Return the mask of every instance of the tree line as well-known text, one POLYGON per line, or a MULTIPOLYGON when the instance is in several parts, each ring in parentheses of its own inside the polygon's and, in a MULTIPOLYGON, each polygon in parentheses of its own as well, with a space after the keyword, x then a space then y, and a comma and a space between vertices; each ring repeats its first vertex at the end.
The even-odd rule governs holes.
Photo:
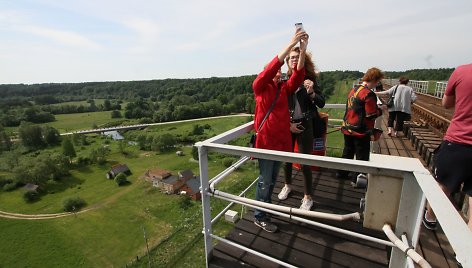
MULTIPOLYGON (((195 79, 171 79, 140 81, 107 82, 65 83, 53 83, 26 85, 22 84, 0 85, 0 124, 4 126, 19 126, 22 121, 37 123, 53 122, 56 114, 102 111, 113 111, 111 115, 115 117, 121 117, 120 109, 123 102, 129 102, 125 107, 124 116, 129 119, 139 119, 143 122, 162 122, 246 112, 253 113, 255 104, 252 89, 252 83, 257 75, 220 78, 215 77, 195 79), (88 105, 73 105, 63 103, 72 101, 87 101, 88 105), (95 104, 94 99, 105 99, 104 103, 99 105, 95 104)), ((330 97, 337 81, 356 79, 362 77, 364 73, 357 71, 329 71, 320 73, 318 82, 325 96, 330 97)), ((452 72, 453 68, 441 69, 418 69, 401 72, 386 72, 386 77, 395 78, 404 75, 416 80, 446 80, 452 72)))

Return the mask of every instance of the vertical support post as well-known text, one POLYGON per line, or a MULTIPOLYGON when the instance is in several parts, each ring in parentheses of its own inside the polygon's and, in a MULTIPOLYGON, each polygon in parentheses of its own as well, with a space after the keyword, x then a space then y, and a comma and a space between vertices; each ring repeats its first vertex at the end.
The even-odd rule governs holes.
POLYGON ((201 188, 201 193, 203 221, 203 229, 205 249, 206 263, 206 267, 209 267, 209 261, 211 257, 213 247, 212 244, 212 239, 210 235, 212 227, 211 220, 211 215, 210 198, 207 194, 209 190, 208 164, 208 151, 206 147, 200 145, 199 147, 198 145, 199 163, 200 174, 201 188))
MULTIPOLYGON (((425 197, 417 181, 412 173, 408 173, 403 176, 403 183, 397 220, 394 232, 399 237, 406 232, 407 237, 411 238, 411 244, 415 249, 418 242, 419 237, 422 213, 425 205, 425 197)), ((389 267, 407 267, 407 259, 404 253, 395 246, 392 250, 389 267)))

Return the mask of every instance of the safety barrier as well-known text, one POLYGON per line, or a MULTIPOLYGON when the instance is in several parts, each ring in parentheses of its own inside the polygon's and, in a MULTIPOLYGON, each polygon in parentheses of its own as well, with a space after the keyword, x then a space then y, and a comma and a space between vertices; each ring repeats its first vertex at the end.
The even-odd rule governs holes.
POLYGON ((275 215, 339 232, 386 245, 393 246, 389 267, 407 267, 410 258, 421 263, 417 256, 410 249, 416 247, 418 241, 422 215, 426 197, 434 210, 443 230, 455 252, 458 259, 464 267, 472 267, 472 234, 459 214, 444 194, 428 171, 418 159, 383 155, 371 154, 371 161, 362 161, 322 156, 293 153, 229 145, 227 143, 253 130, 253 121, 196 144, 198 148, 202 199, 203 229, 206 259, 206 264, 208 268, 213 246, 213 239, 244 250, 266 259, 287 267, 293 267, 292 265, 220 237, 212 233, 212 225, 217 220, 235 203, 265 211, 275 215), (238 196, 223 192, 217 188, 217 183, 221 181, 240 165, 251 158, 266 159, 284 162, 295 162, 307 165, 333 169, 339 169, 365 173, 369 174, 369 188, 374 188, 380 191, 372 191, 367 193, 365 206, 366 211, 379 211, 379 203, 383 213, 368 213, 372 217, 364 219, 364 226, 369 228, 390 230, 394 226, 393 234, 397 237, 402 237, 405 245, 399 244, 398 239, 387 241, 331 226, 297 216, 301 215, 313 218, 328 218, 332 220, 342 220, 357 219, 358 215, 351 214, 343 215, 327 215, 315 211, 303 212, 296 209, 261 202, 241 196, 254 185, 257 180, 238 196), (242 159, 210 180, 208 169, 208 152, 216 152, 225 154, 241 156, 242 159), (231 202, 228 206, 213 219, 211 216, 210 203, 213 197, 231 202), (388 212, 382 204, 391 204, 388 212), (388 193, 388 196, 380 194, 378 193, 388 193), (405 236, 410 240, 405 242, 405 236), (393 187, 398 190, 392 192, 393 187))

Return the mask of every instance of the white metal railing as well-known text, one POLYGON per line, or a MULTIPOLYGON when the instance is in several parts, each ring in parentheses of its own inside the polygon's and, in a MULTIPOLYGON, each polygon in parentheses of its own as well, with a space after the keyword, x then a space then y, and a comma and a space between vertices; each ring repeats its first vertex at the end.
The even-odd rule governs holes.
MULTIPOLYGON (((216 198, 232 202, 224 209, 227 210, 234 203, 259 209, 281 217, 289 217, 294 220, 354 236, 386 245, 393 246, 392 242, 359 234, 346 230, 296 216, 292 213, 287 213, 286 209, 295 210, 277 205, 269 204, 242 197, 243 193, 238 196, 225 193, 217 189, 216 184, 227 176, 238 165, 242 164, 250 157, 286 162, 293 162, 333 169, 339 169, 367 173, 375 180, 377 176, 387 176, 401 179, 402 184, 394 232, 397 237, 404 235, 410 239, 406 244, 416 247, 418 241, 422 215, 426 197, 434 210, 443 230, 455 252, 458 259, 464 267, 472 267, 472 234, 459 214, 439 187, 429 172, 418 159, 372 154, 370 161, 363 161, 269 150, 229 145, 227 143, 253 130, 253 121, 204 141, 197 143, 199 155, 203 219, 203 229, 206 259, 206 264, 208 268, 213 246, 213 239, 220 241, 247 251, 266 259, 288 267, 294 266, 220 237, 212 233, 212 224, 222 216, 224 212, 219 213, 212 221, 210 206, 211 199, 216 198), (208 152, 217 152, 225 154, 242 156, 242 160, 210 180, 208 173, 208 152)), ((397 245, 392 250, 389 267, 407 267, 408 259, 397 245)), ((313 211, 307 215, 313 218, 319 217, 318 212, 313 211)))
POLYGON ((418 92, 422 93, 427 94, 429 89, 429 81, 424 81, 410 80, 408 85, 412 88, 417 92, 418 92))
POLYGON ((441 98, 443 98, 444 93, 447 86, 447 81, 438 81, 437 83, 436 81, 436 86, 434 96, 441 98))

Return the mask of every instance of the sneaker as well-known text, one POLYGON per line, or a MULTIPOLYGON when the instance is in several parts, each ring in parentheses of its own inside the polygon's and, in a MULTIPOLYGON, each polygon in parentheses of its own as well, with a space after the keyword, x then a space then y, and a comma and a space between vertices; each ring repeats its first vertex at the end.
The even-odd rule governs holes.
POLYGON ((302 203, 300 207, 301 210, 305 210, 310 211, 313 204, 313 200, 309 199, 302 198, 301 203, 302 203))
POLYGON ((277 231, 277 225, 276 225, 272 223, 268 219, 262 220, 255 219, 254 222, 255 225, 261 228, 265 231, 271 233, 273 233, 277 231))
POLYGON ((436 230, 437 226, 437 221, 430 221, 426 219, 426 215, 427 211, 426 208, 423 215, 422 223, 423 221, 423 224, 427 229, 432 230, 436 230))
POLYGON ((287 199, 288 195, 291 191, 291 188, 289 186, 285 185, 282 189, 278 195, 278 199, 280 200, 284 200, 287 199))

